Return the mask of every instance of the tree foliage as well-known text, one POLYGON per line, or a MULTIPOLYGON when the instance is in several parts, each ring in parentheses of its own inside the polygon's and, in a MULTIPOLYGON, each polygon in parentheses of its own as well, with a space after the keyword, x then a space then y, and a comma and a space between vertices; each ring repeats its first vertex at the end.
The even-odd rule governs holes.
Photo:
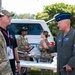
POLYGON ((15 15, 11 18, 16 19, 34 19, 34 16, 36 15, 28 13, 23 14, 19 14, 19 15, 14 12, 10 12, 15 15))
POLYGON ((39 19, 47 21, 49 18, 49 17, 48 13, 40 12, 38 13, 37 14, 34 18, 35 19, 39 19))
MULTIPOLYGON (((35 16, 35 19, 42 19, 46 21, 51 19, 51 17, 52 19, 54 15, 58 13, 67 12, 71 13, 71 17, 72 15, 71 19, 71 23, 74 29, 75 27, 74 23, 75 25, 75 15, 74 17, 75 13, 75 6, 74 5, 70 5, 62 3, 60 3, 56 4, 58 3, 50 5, 44 7, 44 8, 43 12, 39 13, 35 16)), ((48 25, 51 31, 54 36, 55 38, 58 33, 59 32, 57 26, 56 27, 57 23, 54 21, 49 23, 48 24, 48 25)))

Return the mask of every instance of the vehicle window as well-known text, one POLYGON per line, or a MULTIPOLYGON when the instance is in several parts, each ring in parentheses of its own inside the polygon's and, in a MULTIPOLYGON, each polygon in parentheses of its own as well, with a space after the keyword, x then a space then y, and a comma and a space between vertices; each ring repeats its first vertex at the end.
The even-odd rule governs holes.
POLYGON ((29 23, 31 24, 27 23, 11 23, 11 26, 10 24, 8 28, 12 30, 17 36, 19 31, 23 26, 24 28, 24 26, 28 28, 28 35, 40 35, 43 30, 43 29, 40 24, 36 23, 29 23))

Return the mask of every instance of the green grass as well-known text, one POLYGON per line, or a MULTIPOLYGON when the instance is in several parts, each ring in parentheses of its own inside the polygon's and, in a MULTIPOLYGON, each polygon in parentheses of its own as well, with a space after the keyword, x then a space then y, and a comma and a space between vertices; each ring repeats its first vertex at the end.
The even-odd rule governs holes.
MULTIPOLYGON (((33 68, 31 68, 31 75, 41 75, 41 69, 33 68)), ((48 70, 44 70, 44 75, 50 75, 50 71, 48 70)), ((53 74, 56 75, 56 73, 53 74)))

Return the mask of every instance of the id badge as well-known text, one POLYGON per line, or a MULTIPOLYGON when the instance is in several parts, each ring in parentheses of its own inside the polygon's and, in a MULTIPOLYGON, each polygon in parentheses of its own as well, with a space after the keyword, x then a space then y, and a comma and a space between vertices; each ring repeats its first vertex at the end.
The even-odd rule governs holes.
POLYGON ((9 46, 7 47, 7 51, 9 59, 14 59, 13 49, 9 46))

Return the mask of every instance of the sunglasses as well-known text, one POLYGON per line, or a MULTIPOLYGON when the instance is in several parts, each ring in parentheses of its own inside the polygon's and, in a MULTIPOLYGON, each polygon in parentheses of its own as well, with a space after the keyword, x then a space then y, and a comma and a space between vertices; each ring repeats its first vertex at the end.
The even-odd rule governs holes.
POLYGON ((5 15, 0 15, 0 17, 3 17, 5 15))

